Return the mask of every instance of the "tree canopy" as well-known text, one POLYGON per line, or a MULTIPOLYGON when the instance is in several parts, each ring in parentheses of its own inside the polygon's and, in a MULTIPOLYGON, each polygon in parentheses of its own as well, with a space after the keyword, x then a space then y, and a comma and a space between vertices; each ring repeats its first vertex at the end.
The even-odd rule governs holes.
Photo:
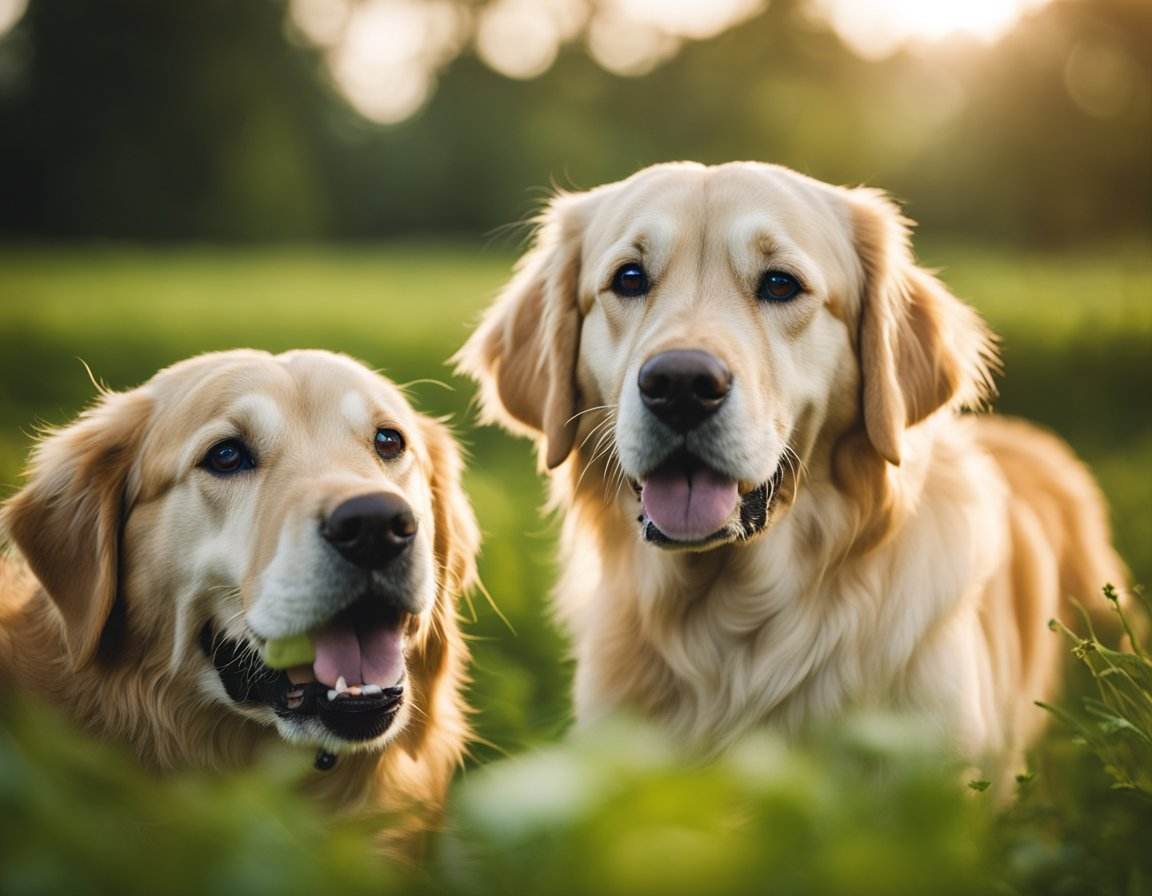
POLYGON ((746 157, 783 163, 828 181, 883 186, 908 204, 909 215, 943 235, 1047 245, 1152 235, 1152 7, 1146 0, 1054 0, 992 46, 957 40, 872 61, 856 56, 827 26, 812 19, 801 0, 777 0, 755 17, 711 38, 687 41, 667 61, 642 76, 613 75, 574 42, 561 46, 551 67, 533 79, 512 79, 486 66, 468 43, 442 68, 435 93, 421 111, 397 125, 374 125, 357 114, 333 84, 323 52, 289 26, 285 0, 32 0, 22 21, 0 41, 0 161, 7 174, 0 189, 0 234, 10 238, 206 239, 369 238, 414 233, 481 235, 525 218, 556 184, 579 189, 624 176, 647 163, 684 157, 710 162, 746 157))

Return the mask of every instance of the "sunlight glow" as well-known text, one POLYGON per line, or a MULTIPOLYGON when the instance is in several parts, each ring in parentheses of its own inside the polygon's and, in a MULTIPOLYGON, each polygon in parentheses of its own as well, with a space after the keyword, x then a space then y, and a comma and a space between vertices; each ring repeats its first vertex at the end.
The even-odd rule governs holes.
POLYGON ((1005 34, 1028 12, 1046 4, 1050 0, 812 0, 813 11, 831 24, 843 40, 863 58, 884 59, 909 43, 938 41, 960 33, 987 43, 993 43, 1005 34))
POLYGON ((1142 100, 1146 105, 1148 100, 1148 81, 1139 64, 1119 43, 1098 36, 1082 39, 1068 57, 1065 68, 1065 81, 1068 92, 1074 103, 1083 111, 1094 118, 1105 119, 1119 116, 1131 105, 1142 100))
MULTIPOLYGON (((641 76, 674 56, 686 41, 709 39, 764 12, 771 0, 486 0, 466 3, 456 0, 289 0, 293 28, 325 52, 334 82, 359 112, 377 123, 397 123, 418 111, 432 94, 441 70, 470 45, 486 66, 510 78, 527 79, 542 75, 554 64, 564 46, 582 41, 589 55, 603 68, 621 76, 641 76)), ((961 34, 990 44, 1005 35, 1022 17, 1051 0, 805 0, 809 16, 835 30, 849 48, 866 59, 882 59, 909 45, 922 47, 961 34)), ((1086 46, 1065 71, 1067 89, 1081 107, 1103 117, 1128 102, 1131 60, 1108 49, 1086 46)), ((0 25, 5 10, 22 11, 25 0, 0 0, 0 25)))
POLYGON ((586 42, 589 53, 600 66, 616 74, 628 76, 644 75, 675 54, 684 40, 711 38, 762 12, 768 6, 768 0, 712 0, 706 3, 695 0, 612 0, 596 7, 586 33, 586 42))
POLYGON ((471 41, 478 57, 490 68, 510 78, 525 79, 540 76, 554 64, 562 46, 583 39, 591 55, 603 68, 620 75, 641 75, 673 56, 685 40, 710 38, 764 11, 770 0, 599 0, 491 0, 485 3, 463 4, 455 0, 290 0, 291 24, 302 36, 326 51, 331 73, 341 91, 361 114, 378 123, 395 123, 417 112, 431 94, 441 69, 471 41))
POLYGON ((583 25, 583 7, 565 0, 497 0, 481 11, 475 38, 477 54, 491 69, 513 78, 528 79, 541 75, 551 67, 563 43, 570 41, 583 25))
POLYGON ((625 76, 637 76, 645 74, 675 54, 680 45, 680 41, 651 24, 637 21, 628 17, 619 9, 605 8, 591 21, 586 37, 587 50, 594 60, 604 69, 615 74, 625 76))
MULTIPOLYGON (((457 5, 449 0, 368 0, 353 7, 342 37, 329 54, 329 66, 335 81, 355 108, 366 117, 379 123, 394 123, 410 117, 424 104, 434 88, 436 72, 459 53, 467 36, 466 22, 457 5)), ((319 0, 307 0, 314 6, 319 0)), ((303 0, 293 0, 299 6, 303 0)))
POLYGON ((763 11, 767 5, 767 0, 711 0, 705 3, 698 0, 617 0, 605 6, 616 8, 625 18, 652 26, 674 36, 692 39, 705 39, 713 37, 763 11))
POLYGON ((23 16, 26 10, 28 0, 0 0, 0 39, 17 24, 23 16))
POLYGON ((351 0, 292 0, 289 10, 291 21, 307 38, 320 47, 332 47, 340 43, 343 38, 352 13, 351 0))

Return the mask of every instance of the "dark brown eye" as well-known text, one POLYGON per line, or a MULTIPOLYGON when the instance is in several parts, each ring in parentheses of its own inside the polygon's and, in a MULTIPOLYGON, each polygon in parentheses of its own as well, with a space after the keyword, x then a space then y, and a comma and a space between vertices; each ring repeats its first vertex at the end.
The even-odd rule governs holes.
POLYGON ((763 275, 757 293, 757 297, 763 300, 778 302, 785 302, 794 298, 802 292, 803 288, 797 278, 785 272, 776 270, 770 270, 763 275))
POLYGON ((650 289, 650 281, 645 269, 639 263, 629 263, 622 266, 615 272, 611 284, 611 289, 618 295, 625 297, 639 297, 645 295, 650 289))
POLYGON ((383 460, 393 460, 402 455, 406 447, 405 439, 399 431, 389 428, 378 428, 375 437, 375 447, 378 454, 383 460))
POLYGON ((245 444, 238 439, 228 439, 217 443, 211 447, 201 462, 201 466, 215 474, 222 475, 229 475, 246 470, 253 469, 256 465, 252 454, 245 444))

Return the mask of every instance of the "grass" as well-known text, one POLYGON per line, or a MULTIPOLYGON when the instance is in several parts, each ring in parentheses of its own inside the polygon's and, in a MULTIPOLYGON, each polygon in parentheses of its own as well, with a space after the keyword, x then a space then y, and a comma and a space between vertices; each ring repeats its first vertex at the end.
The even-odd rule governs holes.
MULTIPOLYGON (((72 404, 91 393, 77 358, 89 364, 98 377, 119 388, 136 384, 160 366, 197 352, 247 345, 275 351, 304 346, 333 348, 359 355, 401 380, 449 377, 443 360, 464 340, 470 324, 507 270, 507 257, 477 250, 433 245, 403 245, 377 251, 304 247, 270 249, 239 253, 202 248, 156 252, 120 248, 66 253, 35 249, 0 254, 0 324, 3 328, 5 382, 10 386, 3 411, 7 424, 13 411, 8 401, 24 407, 36 402, 36 414, 55 413, 52 401, 72 404)), ((432 394, 433 405, 461 405, 432 394)))
MULTIPOLYGON (((537 515, 544 498, 530 445, 472 424, 470 386, 444 365, 509 272, 514 256, 501 248, 409 244, 351 248, 291 247, 230 251, 214 248, 0 249, 0 497, 14 490, 37 423, 64 423, 95 394, 83 363, 114 389, 134 386, 162 366, 196 352, 248 345, 275 351, 305 345, 349 352, 411 387, 416 405, 435 414, 451 414, 472 455, 466 482, 486 535, 481 572, 507 623, 480 597, 466 626, 474 642, 472 699, 483 744, 454 790, 455 834, 440 844, 440 862, 417 880, 396 878, 360 854, 361 832, 318 830, 286 791, 291 772, 278 768, 230 784, 195 775, 162 782, 141 778, 117 751, 63 733, 51 716, 4 698, 0 734, 0 893, 156 892, 162 879, 183 891, 372 892, 558 892, 966 893, 1133 892, 1152 881, 1152 861, 1133 839, 1152 828, 1151 802, 1139 788, 1113 789, 1115 760, 1096 758, 1093 739, 1131 735, 1061 725, 1102 723, 1073 697, 1060 705, 1062 718, 1035 757, 1036 777, 1021 782, 1022 800, 1006 815, 992 810, 994 795, 956 793, 955 775, 916 752, 917 735, 882 720, 859 720, 834 736, 819 754, 795 752, 768 738, 755 738, 718 766, 696 770, 677 749, 643 726, 567 739, 569 675, 565 649, 546 612, 555 525, 537 515)), ((1113 507, 1117 541, 1139 582, 1152 580, 1152 420, 1146 383, 1152 381, 1152 263, 1147 252, 1018 257, 980 248, 938 245, 923 254, 1003 335, 1006 366, 998 408, 1038 420, 1065 436, 1093 466, 1113 507)))
POLYGON ((974 245, 920 245, 921 262, 934 269, 956 294, 976 305, 1000 333, 1007 332, 1046 347, 1063 350, 1096 337, 1125 333, 1144 339, 1152 338, 1152 302, 1148 301, 1152 284, 1152 256, 1147 247, 1134 244, 1106 250, 1088 248, 1059 255, 1030 252, 1016 253, 998 252, 974 245))

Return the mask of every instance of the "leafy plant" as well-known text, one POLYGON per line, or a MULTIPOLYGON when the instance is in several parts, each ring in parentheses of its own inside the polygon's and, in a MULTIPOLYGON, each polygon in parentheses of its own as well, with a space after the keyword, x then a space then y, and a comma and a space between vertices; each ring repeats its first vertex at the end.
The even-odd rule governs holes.
MULTIPOLYGON (((1072 652, 1090 671, 1098 690, 1099 697, 1083 697, 1084 714, 1078 714, 1050 704, 1041 704, 1075 732, 1098 756, 1117 788, 1137 791, 1152 800, 1152 662, 1114 586, 1109 584, 1104 587, 1104 595, 1117 614, 1131 648, 1129 652, 1106 647, 1098 638, 1087 615, 1088 636, 1082 638, 1058 620, 1051 621, 1051 627, 1065 635, 1073 643, 1072 652)), ((1139 588, 1131 593, 1147 609, 1152 609, 1152 604, 1139 588)))
POLYGON ((1072 689, 1086 692, 1065 702, 1077 707, 1042 704, 1058 722, 1032 756, 1034 773, 1019 781, 1019 799, 996 821, 994 841, 1005 891, 1020 896, 1051 896, 1055 894, 1090 894, 1094 896, 1124 896, 1152 892, 1152 854, 1145 848, 1152 823, 1152 666, 1140 634, 1143 626, 1136 623, 1149 603, 1140 591, 1133 592, 1133 604, 1126 608, 1112 585, 1103 590, 1128 638, 1130 650, 1118 650, 1103 644, 1089 620, 1084 637, 1055 621, 1050 627, 1069 641, 1083 675, 1073 676, 1072 689))

